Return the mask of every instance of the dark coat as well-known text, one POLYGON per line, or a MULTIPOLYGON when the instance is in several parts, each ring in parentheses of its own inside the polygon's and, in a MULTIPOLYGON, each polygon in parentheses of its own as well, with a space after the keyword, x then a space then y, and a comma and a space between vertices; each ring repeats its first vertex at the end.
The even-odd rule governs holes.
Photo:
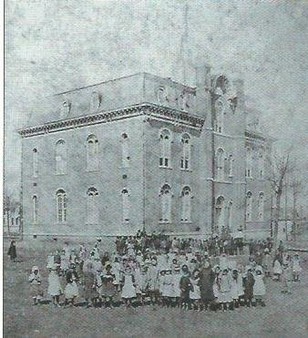
POLYGON ((207 302, 212 301, 215 299, 213 289, 213 285, 215 278, 215 274, 212 270, 210 266, 209 268, 202 268, 200 271, 200 278, 199 282, 200 288, 201 297, 202 301, 207 302))
POLYGON ((8 251, 8 255, 9 255, 11 260, 13 260, 17 258, 16 246, 11 243, 11 244, 8 251))

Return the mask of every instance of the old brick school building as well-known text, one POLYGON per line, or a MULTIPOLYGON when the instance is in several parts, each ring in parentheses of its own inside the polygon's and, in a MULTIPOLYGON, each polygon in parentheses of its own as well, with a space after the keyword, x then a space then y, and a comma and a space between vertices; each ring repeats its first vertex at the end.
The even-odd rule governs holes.
POLYGON ((248 237, 264 237, 269 234, 270 214, 270 187, 266 177, 268 168, 266 158, 270 153, 272 140, 264 134, 248 128, 242 81, 231 81, 224 75, 213 76, 208 66, 196 67, 196 82, 194 87, 146 73, 140 73, 57 94, 50 98, 48 111, 33 113, 28 126, 18 131, 22 137, 22 197, 24 234, 77 235, 91 234, 95 236, 129 234, 134 234, 139 230, 196 235, 208 235, 226 228, 235 233, 240 226, 248 237))

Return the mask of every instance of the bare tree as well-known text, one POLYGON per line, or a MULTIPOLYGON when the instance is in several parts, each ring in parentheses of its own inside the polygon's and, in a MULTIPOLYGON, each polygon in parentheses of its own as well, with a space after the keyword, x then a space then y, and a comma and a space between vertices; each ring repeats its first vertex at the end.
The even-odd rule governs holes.
POLYGON ((275 246, 277 246, 278 238, 278 225, 279 217, 281 209, 281 200, 282 194, 286 186, 286 175, 292 172, 294 165, 290 158, 291 148, 284 153, 277 153, 272 155, 269 159, 270 167, 270 171, 268 179, 270 180, 273 196, 274 209, 272 213, 274 225, 273 234, 275 246))

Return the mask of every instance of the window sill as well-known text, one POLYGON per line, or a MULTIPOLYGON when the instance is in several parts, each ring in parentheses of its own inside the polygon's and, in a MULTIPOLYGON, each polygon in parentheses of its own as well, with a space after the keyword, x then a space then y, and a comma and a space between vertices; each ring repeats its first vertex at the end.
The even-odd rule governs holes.
POLYGON ((180 221, 181 224, 193 224, 193 222, 191 221, 180 221))
POLYGON ((230 181, 218 180, 212 180, 216 183, 231 184, 232 184, 234 183, 230 181))
POLYGON ((169 224, 172 222, 170 221, 159 221, 159 224, 169 224))
POLYGON ((159 166, 159 168, 172 170, 172 167, 168 166, 169 167, 163 166, 159 166))
POLYGON ((67 173, 55 173, 56 176, 62 176, 67 175, 67 173))
POLYGON ((86 172, 90 172, 88 173, 93 172, 99 172, 99 169, 86 169, 86 172))
POLYGON ((188 169, 180 168, 181 171, 188 172, 192 172, 192 169, 188 169))

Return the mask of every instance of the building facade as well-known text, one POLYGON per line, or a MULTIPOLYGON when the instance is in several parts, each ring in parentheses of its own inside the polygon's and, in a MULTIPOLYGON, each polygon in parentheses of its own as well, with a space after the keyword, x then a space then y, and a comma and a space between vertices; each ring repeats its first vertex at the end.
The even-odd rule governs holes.
POLYGON ((22 164, 23 227, 26 234, 75 235, 108 235, 135 234, 138 229, 160 232, 206 236, 227 227, 233 233, 240 227, 246 231, 247 236, 264 236, 269 234, 270 214, 270 188, 266 179, 267 165, 266 157, 271 151, 271 140, 264 135, 247 127, 247 113, 245 109, 243 86, 241 81, 230 81, 223 75, 213 76, 207 66, 196 68, 196 82, 194 87, 175 82, 169 78, 163 78, 145 73, 141 73, 54 95, 49 101, 48 108, 41 113, 33 114, 28 126, 19 131, 23 139, 22 164))

